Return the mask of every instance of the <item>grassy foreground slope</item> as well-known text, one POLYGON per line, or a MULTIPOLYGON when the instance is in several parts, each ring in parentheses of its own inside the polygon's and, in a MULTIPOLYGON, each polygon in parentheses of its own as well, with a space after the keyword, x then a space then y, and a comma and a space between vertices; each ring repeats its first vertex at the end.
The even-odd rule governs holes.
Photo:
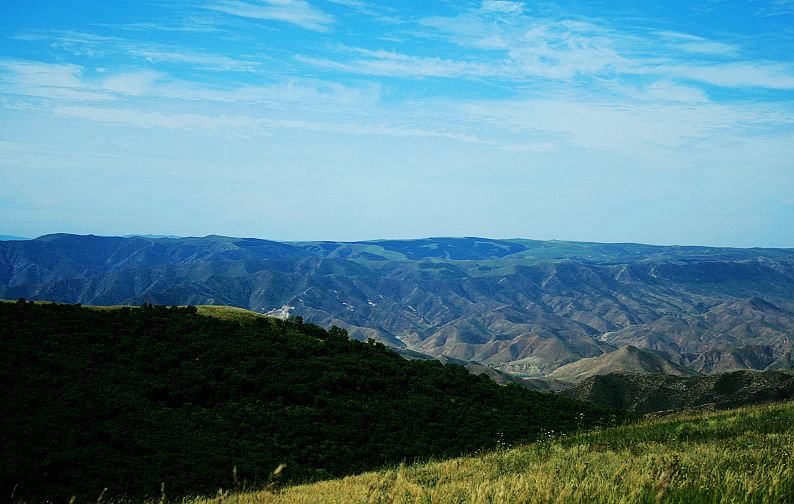
MULTIPOLYGON (((794 502, 794 401, 693 416, 659 419, 562 438, 551 438, 530 445, 436 463, 408 465, 347 478, 288 488, 278 492, 243 493, 235 502, 243 504, 261 502, 277 504, 406 502, 415 503, 535 503, 558 502, 581 503, 641 503, 794 502)), ((189 504, 208 504, 218 502, 217 498, 195 500, 189 504)))

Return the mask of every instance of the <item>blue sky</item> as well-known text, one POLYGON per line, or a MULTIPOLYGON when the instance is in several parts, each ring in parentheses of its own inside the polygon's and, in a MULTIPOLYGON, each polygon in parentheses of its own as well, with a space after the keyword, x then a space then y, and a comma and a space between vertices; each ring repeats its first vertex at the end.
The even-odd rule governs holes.
POLYGON ((50 232, 251 236, 282 240, 349 240, 435 236, 476 236, 676 244, 794 247, 794 0, 616 2, 600 1, 524 2, 502 1, 377 2, 366 0, 141 0, 136 2, 5 0, 0 13, 0 234, 35 236, 50 232))

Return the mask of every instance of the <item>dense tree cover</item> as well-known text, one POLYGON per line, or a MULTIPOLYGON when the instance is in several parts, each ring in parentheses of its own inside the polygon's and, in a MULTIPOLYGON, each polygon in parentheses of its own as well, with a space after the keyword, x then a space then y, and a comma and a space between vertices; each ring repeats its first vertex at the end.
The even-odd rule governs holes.
POLYGON ((226 321, 198 315, 195 308, 150 306, 99 311, 73 305, 21 303, 0 303, 0 492, 25 499, 94 500, 106 486, 106 496, 157 497, 163 482, 168 496, 212 492, 232 485, 232 469, 250 485, 264 485, 278 464, 286 464, 285 481, 299 481, 348 474, 406 460, 451 456, 536 439, 544 430, 567 431, 624 420, 623 414, 592 405, 511 386, 500 386, 457 365, 405 360, 381 344, 352 341, 341 328, 327 331, 315 325, 262 318, 245 321, 226 321))

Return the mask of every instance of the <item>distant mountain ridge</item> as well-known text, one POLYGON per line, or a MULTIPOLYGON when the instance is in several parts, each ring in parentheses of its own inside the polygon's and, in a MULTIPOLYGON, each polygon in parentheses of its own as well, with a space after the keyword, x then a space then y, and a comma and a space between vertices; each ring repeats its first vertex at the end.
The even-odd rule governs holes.
POLYGON ((431 356, 479 362, 504 371, 529 376, 546 375, 565 364, 606 354, 627 345, 655 351, 673 363, 707 373, 731 369, 785 367, 791 363, 794 322, 794 249, 744 249, 475 238, 436 238, 355 242, 285 242, 217 236, 190 238, 108 237, 55 234, 24 241, 0 242, 0 298, 25 298, 89 304, 223 304, 279 316, 297 315, 322 326, 346 327, 353 338, 371 339, 431 356))

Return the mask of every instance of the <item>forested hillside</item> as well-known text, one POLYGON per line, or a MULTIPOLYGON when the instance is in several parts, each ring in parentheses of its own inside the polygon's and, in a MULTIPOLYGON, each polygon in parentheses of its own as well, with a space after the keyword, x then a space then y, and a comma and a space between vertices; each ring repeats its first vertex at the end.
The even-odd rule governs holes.
POLYGON ((283 463, 282 481, 301 481, 353 473, 403 461, 449 456, 534 440, 545 431, 570 431, 622 421, 627 415, 592 404, 530 391, 516 385, 498 386, 486 377, 471 376, 463 367, 431 361, 408 361, 379 343, 349 340, 344 331, 262 317, 225 320, 199 315, 194 308, 150 306, 99 311, 69 304, 0 303, 0 484, 0 493, 23 499, 94 500, 107 487, 106 498, 159 496, 163 482, 169 497, 190 493, 211 493, 232 485, 233 469, 246 485, 266 485, 273 470, 283 463))

